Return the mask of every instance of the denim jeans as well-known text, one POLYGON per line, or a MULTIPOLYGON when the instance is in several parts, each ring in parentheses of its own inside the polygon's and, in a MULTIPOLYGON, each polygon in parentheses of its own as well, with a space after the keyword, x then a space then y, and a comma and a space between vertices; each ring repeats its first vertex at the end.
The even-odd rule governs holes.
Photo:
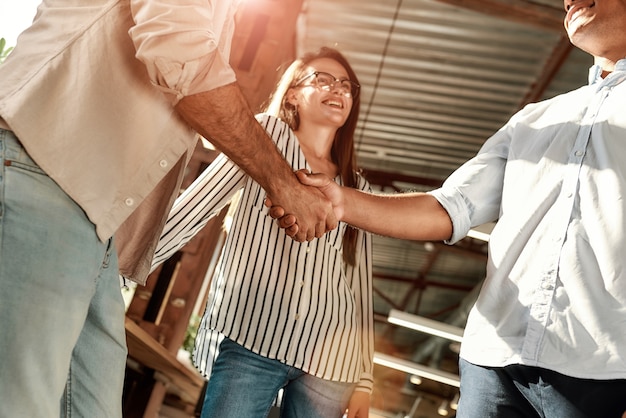
POLYGON ((275 360, 258 355, 225 337, 220 346, 220 351, 212 370, 208 384, 201 417, 230 418, 252 417, 257 418, 267 417, 273 402, 281 388, 284 388, 281 406, 281 418, 340 418, 346 409, 354 388, 355 384, 330 381, 318 378, 275 360))
POLYGON ((626 380, 596 380, 572 378, 546 369, 521 365, 514 365, 496 368, 477 366, 460 359, 461 393, 456 418, 621 418, 626 409, 626 380))
POLYGON ((124 322, 124 306, 119 283, 117 258, 112 240, 102 243, 96 235, 94 226, 79 207, 32 161, 12 132, 0 129, 0 417, 54 417, 63 416, 101 418, 121 418, 121 399, 126 357, 124 322))

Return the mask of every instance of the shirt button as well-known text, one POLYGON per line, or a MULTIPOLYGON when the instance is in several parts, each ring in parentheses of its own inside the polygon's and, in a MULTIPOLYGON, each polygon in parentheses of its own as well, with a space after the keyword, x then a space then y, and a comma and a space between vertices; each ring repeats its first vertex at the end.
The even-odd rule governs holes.
POLYGON ((134 199, 130 198, 126 198, 125 200, 125 204, 128 206, 133 206, 134 204, 134 199))
POLYGON ((300 315, 298 313, 296 314, 295 314, 294 318, 295 320, 299 320, 300 319, 300 315))
POLYGON ((168 166, 168 162, 165 160, 161 160, 159 163, 159 164, 162 168, 166 168, 168 166))
POLYGON ((303 287, 305 283, 303 282, 305 281, 300 281, 300 287, 303 287))
POLYGON ((307 253, 310 253, 311 252, 311 248, 309 247, 307 247, 306 250, 307 253))
POLYGON ((583 155, 583 152, 581 151, 577 151, 574 153, 576 154, 574 155, 579 157, 583 155))

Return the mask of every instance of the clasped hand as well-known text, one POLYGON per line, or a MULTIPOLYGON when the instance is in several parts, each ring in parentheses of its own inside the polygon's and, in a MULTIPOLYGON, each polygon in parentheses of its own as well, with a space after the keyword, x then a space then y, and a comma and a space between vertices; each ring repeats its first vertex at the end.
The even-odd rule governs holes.
MULTIPOLYGON (((331 202, 336 219, 340 220, 343 213, 340 209, 341 193, 340 186, 326 175, 319 173, 316 174, 310 173, 306 170, 300 170, 295 172, 297 178, 303 184, 309 186, 317 187, 324 195, 331 202)), ((301 242, 305 240, 310 241, 313 237, 305 237, 300 232, 297 216, 285 212, 284 208, 278 205, 274 206, 270 197, 266 197, 265 201, 265 205, 270 208, 269 213, 272 218, 276 219, 279 226, 284 229, 286 234, 296 241, 301 242)), ((331 228, 327 228, 327 232, 335 228, 336 224, 331 228)), ((322 235, 316 235, 318 238, 322 235)))

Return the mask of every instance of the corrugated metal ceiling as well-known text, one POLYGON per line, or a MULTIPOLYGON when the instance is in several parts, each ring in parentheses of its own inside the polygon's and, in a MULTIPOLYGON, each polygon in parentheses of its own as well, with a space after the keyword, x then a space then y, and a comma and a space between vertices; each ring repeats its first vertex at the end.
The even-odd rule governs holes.
MULTIPOLYGON (((440 181, 465 161, 474 155, 482 143, 518 109, 534 82, 538 79, 562 36, 560 32, 543 30, 431 0, 384 0, 374 1, 352 0, 310 0, 304 6, 299 46, 301 50, 311 50, 323 45, 334 46, 346 54, 359 76, 362 86, 362 107, 358 143, 360 162, 364 168, 402 174, 440 181)), ((574 54, 574 69, 560 75, 557 91, 584 83, 586 78, 586 65, 578 65, 579 54, 574 54)), ((560 1, 545 2, 559 8, 560 1)))

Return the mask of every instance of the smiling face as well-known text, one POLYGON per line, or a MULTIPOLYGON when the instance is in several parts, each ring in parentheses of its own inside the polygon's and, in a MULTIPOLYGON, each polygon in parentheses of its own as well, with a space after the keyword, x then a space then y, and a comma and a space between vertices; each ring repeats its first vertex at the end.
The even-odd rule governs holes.
POLYGON ((564 7, 566 11, 564 26, 571 41, 574 45, 598 58, 606 59, 614 62, 626 56, 626 0, 564 0, 564 7))
MULTIPOLYGON (((336 128, 343 126, 350 114, 354 99, 342 88, 341 83, 335 83, 330 89, 320 88, 313 75, 296 87, 290 89, 287 94, 289 103, 297 107, 301 123, 308 123, 312 122, 316 124, 330 125, 336 128)), ((340 63, 330 58, 319 58, 310 62, 304 70, 303 74, 307 75, 316 72, 322 72, 332 75, 335 79, 342 80, 349 79, 348 72, 340 63)))

